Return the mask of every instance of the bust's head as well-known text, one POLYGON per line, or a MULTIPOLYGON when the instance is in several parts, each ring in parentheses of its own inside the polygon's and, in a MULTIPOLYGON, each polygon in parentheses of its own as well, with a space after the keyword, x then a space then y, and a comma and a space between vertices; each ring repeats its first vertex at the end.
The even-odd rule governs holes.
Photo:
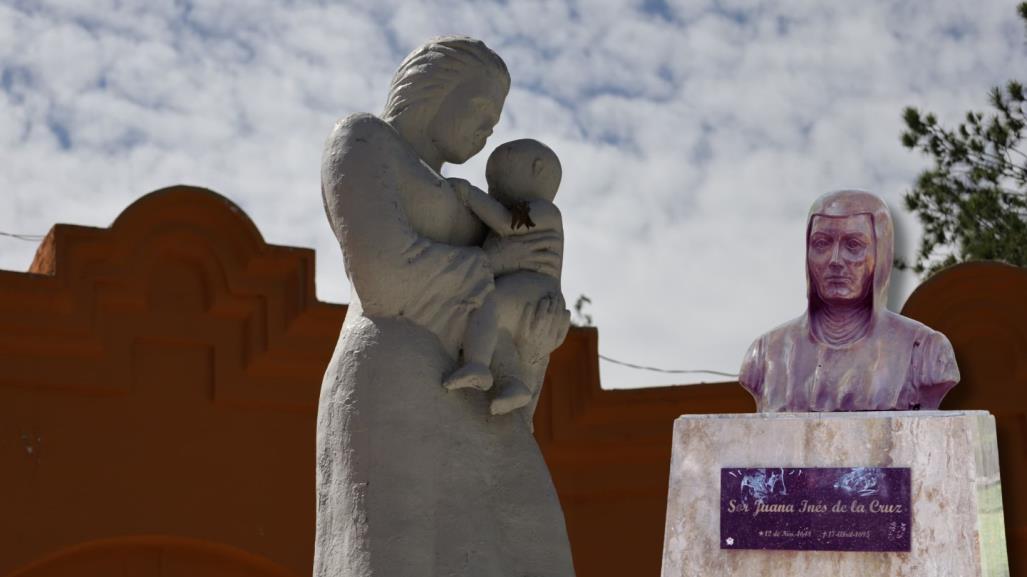
POLYGON ((868 296, 874 275, 875 255, 875 241, 872 215, 865 213, 846 216, 815 215, 810 224, 810 231, 807 248, 807 264, 813 288, 821 301, 830 304, 849 304, 861 301, 868 296))
POLYGON ((480 40, 457 36, 436 38, 414 50, 401 64, 392 81, 386 106, 382 118, 394 126, 419 150, 427 143, 438 152, 443 162, 462 163, 479 152, 498 121, 510 84, 509 72, 501 58, 480 40))
POLYGON ((538 199, 552 201, 556 195, 562 176, 562 167, 556 154, 545 144, 533 139, 522 139, 505 143, 496 148, 489 157, 486 168, 486 176, 490 193, 502 199, 517 201, 538 199))
POLYGON ((847 190, 828 193, 817 199, 810 210, 807 225, 807 275, 808 295, 812 310, 822 306, 853 304, 866 301, 876 310, 884 307, 893 259, 893 231, 890 213, 882 199, 868 192, 847 190))

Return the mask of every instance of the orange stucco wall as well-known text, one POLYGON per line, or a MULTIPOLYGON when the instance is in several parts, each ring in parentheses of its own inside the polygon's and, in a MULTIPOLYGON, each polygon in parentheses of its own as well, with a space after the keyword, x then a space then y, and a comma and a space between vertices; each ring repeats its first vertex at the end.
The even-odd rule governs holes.
MULTIPOLYGON (((107 230, 56 224, 42 244, 30 272, 0 271, 0 523, 0 575, 209 575, 294 576, 310 574, 314 520, 314 418, 318 387, 345 313, 345 306, 318 302, 314 289, 314 256, 311 250, 267 245, 248 217, 225 198, 204 189, 176 187, 149 194, 127 208, 107 230)), ((672 422, 679 414, 752 411, 752 400, 734 383, 607 392, 599 387, 596 329, 575 329, 553 357, 536 418, 536 433, 564 507, 578 575, 588 577, 659 574, 672 422)), ((1010 488, 1027 486, 1027 271, 994 264, 969 264, 939 275, 916 290, 903 312, 945 332, 954 343, 964 378, 943 408, 984 408, 998 417, 1009 548, 1015 576, 1027 570, 1027 501, 1010 488)))

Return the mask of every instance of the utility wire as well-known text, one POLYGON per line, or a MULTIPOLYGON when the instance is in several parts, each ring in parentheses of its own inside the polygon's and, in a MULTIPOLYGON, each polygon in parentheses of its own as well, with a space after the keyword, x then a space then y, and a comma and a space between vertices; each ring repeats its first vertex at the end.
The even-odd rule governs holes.
POLYGON ((674 369, 665 369, 654 367, 639 365, 617 360, 601 354, 598 354, 599 358, 611 363, 635 369, 670 374, 690 374, 699 373, 710 374, 727 377, 736 378, 740 375, 737 374, 713 370, 694 369, 696 370, 674 369))
POLYGON ((42 235, 23 234, 9 233, 0 231, 0 236, 12 238, 20 240, 33 242, 43 240, 46 236, 42 235))

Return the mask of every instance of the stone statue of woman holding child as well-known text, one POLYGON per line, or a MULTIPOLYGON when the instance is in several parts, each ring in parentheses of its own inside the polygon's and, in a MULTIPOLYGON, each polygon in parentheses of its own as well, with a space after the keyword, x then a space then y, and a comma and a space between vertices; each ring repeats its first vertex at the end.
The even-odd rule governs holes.
POLYGON ((571 577, 573 572, 563 515, 550 476, 532 434, 531 419, 549 356, 565 336, 570 322, 560 289, 563 243, 561 217, 552 200, 560 181, 560 164, 553 151, 533 140, 517 141, 501 146, 489 160, 487 193, 466 181, 441 176, 443 163, 462 163, 481 151, 498 120, 511 82, 504 61, 480 41, 462 37, 436 38, 412 52, 396 71, 383 115, 355 114, 337 122, 326 144, 322 164, 322 193, 328 218, 342 248, 353 293, 342 332, 322 385, 317 422, 317 519, 314 571, 315 576, 394 577, 435 575, 571 577))

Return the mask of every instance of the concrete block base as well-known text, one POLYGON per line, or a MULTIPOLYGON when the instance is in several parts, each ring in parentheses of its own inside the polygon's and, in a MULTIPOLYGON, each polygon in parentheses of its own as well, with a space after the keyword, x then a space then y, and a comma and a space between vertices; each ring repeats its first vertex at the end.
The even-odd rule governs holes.
POLYGON ((667 577, 729 575, 736 577, 815 576, 1006 577, 1008 573, 994 417, 984 411, 918 411, 914 412, 795 413, 681 416, 675 423, 662 576, 667 577), (720 476, 722 467, 909 467, 911 471, 912 539, 910 552, 869 552, 738 550, 720 548, 720 476))

